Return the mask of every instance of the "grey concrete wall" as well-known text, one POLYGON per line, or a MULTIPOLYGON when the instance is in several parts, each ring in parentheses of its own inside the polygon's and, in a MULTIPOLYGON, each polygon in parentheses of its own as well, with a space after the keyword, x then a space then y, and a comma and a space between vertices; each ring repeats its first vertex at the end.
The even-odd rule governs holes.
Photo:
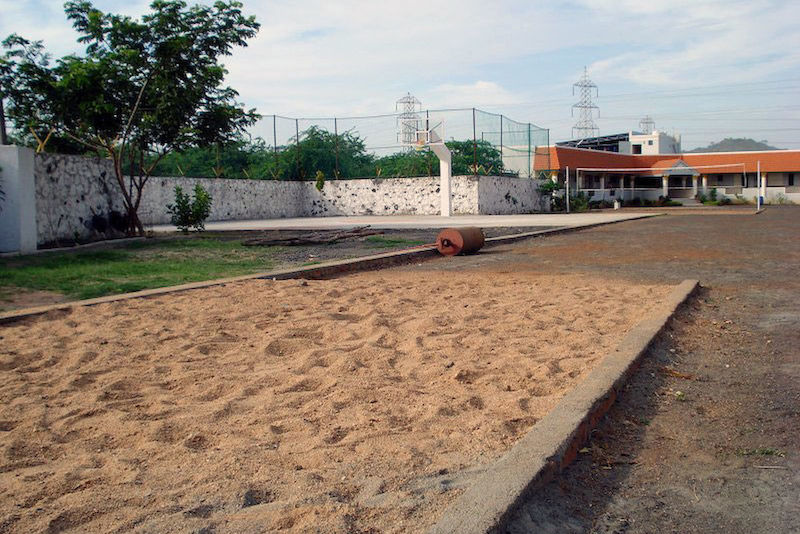
MULTIPOLYGON (((144 225, 169 223, 170 217, 165 207, 174 201, 174 187, 179 186, 189 194, 198 183, 212 195, 211 221, 349 215, 439 214, 439 177, 370 179, 327 181, 322 191, 316 190, 314 182, 190 178, 180 177, 152 177, 145 187, 139 213, 144 225)), ((35 157, 34 173, 35 179, 37 240, 39 244, 61 240, 111 237, 115 232, 108 223, 113 212, 123 212, 121 195, 110 160, 51 154, 40 154, 35 157)), ((542 210, 535 181, 528 178, 455 176, 452 183, 452 205, 454 214, 502 214, 529 213, 542 210)))
POLYGON ((4 194, 4 198, 0 199, 0 252, 31 252, 36 250, 37 241, 34 176, 33 170, 34 164, 34 151, 28 148, 12 146, 0 146, 0 185, 4 194))

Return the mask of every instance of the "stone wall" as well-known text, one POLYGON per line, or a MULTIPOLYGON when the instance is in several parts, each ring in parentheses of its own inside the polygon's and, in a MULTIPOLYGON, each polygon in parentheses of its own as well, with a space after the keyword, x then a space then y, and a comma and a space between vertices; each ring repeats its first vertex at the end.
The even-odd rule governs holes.
POLYGON ((265 219, 306 216, 308 202, 306 198, 307 183, 286 181, 234 179, 217 179, 174 177, 152 177, 145 186, 139 213, 143 224, 165 224, 170 222, 170 216, 166 210, 166 206, 175 202, 174 188, 179 185, 185 193, 191 194, 196 184, 200 184, 213 197, 209 221, 265 219))
MULTIPOLYGON (((421 177, 417 178, 391 178, 327 181, 321 192, 316 190, 312 182, 305 182, 307 203, 305 216, 368 215, 434 215, 440 213, 440 181, 438 177, 421 177)), ((479 214, 478 201, 479 194, 478 178, 471 176, 454 176, 451 183, 452 209, 454 214, 479 214)))
MULTIPOLYGON (((327 181, 322 191, 316 190, 314 182, 220 179, 202 179, 179 177, 153 177, 145 187, 139 213, 144 225, 165 224, 171 221, 165 207, 174 201, 174 187, 181 186, 187 194, 199 183, 212 195, 212 209, 209 221, 345 215, 390 215, 409 214, 430 215, 439 213, 439 177, 367 179, 327 181)), ((114 227, 124 209, 110 160, 51 154, 37 154, 34 163, 36 223, 39 244, 76 239, 101 238, 115 234, 114 227)), ((454 214, 502 214, 529 213, 542 210, 535 180, 506 177, 482 176, 455 176, 452 180, 452 205, 454 214)))
POLYGON ((478 189, 477 193, 478 199, 477 213, 484 214, 504 215, 511 214, 529 213, 549 210, 549 202, 543 202, 538 190, 538 181, 530 179, 498 176, 479 176, 478 181, 478 189))
POLYGON ((108 224, 112 211, 120 214, 124 211, 121 194, 115 176, 112 162, 108 159, 52 154, 37 154, 35 158, 34 170, 36 201, 36 223, 39 244, 93 237, 100 233, 113 233, 108 224))

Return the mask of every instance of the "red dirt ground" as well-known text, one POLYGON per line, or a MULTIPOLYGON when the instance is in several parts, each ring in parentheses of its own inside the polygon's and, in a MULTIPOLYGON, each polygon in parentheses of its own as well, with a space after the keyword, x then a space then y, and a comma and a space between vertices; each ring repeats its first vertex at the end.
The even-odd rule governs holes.
POLYGON ((644 362, 576 462, 545 488, 530 497, 506 531, 511 534, 534 533, 777 533, 800 532, 800 207, 774 207, 759 215, 679 215, 623 223, 485 250, 486 254, 440 263, 442 269, 467 269, 490 265, 495 269, 574 273, 640 282, 676 283, 687 278, 699 279, 704 289, 677 316, 644 358, 644 362))

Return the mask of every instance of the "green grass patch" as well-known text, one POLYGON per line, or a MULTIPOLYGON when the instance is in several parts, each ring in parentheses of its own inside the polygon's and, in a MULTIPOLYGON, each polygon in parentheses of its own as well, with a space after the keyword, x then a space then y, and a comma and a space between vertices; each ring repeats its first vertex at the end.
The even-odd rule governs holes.
POLYGON ((425 244, 425 242, 421 240, 413 240, 401 238, 396 238, 379 235, 375 235, 366 237, 365 241, 370 248, 384 248, 407 247, 415 246, 425 244))
POLYGON ((116 248, 79 252, 66 251, 10 258, 0 260, 0 287, 5 294, 12 288, 53 291, 75 298, 82 299, 250 273, 268 270, 274 267, 274 256, 279 247, 242 247, 240 240, 226 240, 198 236, 184 239, 152 240, 135 241, 116 248))
POLYGON ((774 448, 768 447, 759 447, 761 448, 747 449, 737 449, 736 453, 740 456, 765 456, 784 457, 785 453, 782 451, 774 448))

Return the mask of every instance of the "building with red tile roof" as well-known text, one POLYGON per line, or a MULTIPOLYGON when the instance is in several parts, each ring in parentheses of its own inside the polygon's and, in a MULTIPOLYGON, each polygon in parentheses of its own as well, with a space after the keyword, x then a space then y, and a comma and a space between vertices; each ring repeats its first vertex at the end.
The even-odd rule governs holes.
POLYGON ((706 193, 715 188, 718 195, 752 200, 760 192, 757 183, 758 173, 761 173, 760 195, 769 201, 784 198, 800 202, 800 150, 784 150, 641 155, 556 145, 537 149, 533 166, 539 175, 544 174, 564 182, 568 174, 572 191, 583 190, 592 197, 607 200, 641 198, 653 199, 663 196, 679 200, 693 198, 699 193, 706 193))

